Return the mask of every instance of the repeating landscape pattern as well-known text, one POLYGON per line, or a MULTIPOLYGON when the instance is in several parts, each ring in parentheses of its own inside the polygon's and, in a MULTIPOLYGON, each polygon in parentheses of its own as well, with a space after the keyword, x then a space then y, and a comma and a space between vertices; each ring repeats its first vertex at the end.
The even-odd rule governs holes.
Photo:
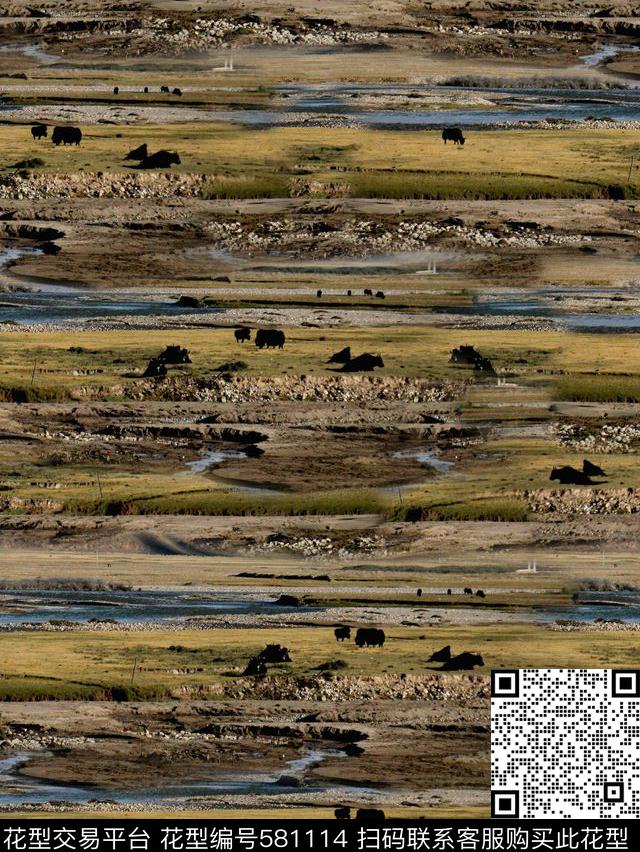
POLYGON ((639 516, 640 510, 640 5, 628 0, 523 3, 480 0, 118 0, 0 0, 0 812, 68 817, 90 813, 285 818, 482 817, 491 814, 491 670, 634 670, 640 626, 639 516))

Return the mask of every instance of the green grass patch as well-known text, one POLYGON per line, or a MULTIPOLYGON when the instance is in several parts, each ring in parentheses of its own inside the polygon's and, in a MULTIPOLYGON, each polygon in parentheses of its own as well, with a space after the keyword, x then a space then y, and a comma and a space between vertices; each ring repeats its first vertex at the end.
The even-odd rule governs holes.
MULTIPOLYGON (((414 173, 372 172, 348 175, 352 196, 363 198, 429 199, 439 200, 454 199, 487 200, 568 198, 591 198, 610 197, 610 188, 597 182, 538 175, 498 173, 485 174, 452 172, 414 173)), ((623 193, 624 197, 629 197, 630 189, 623 193)))
POLYGON ((237 199, 276 198, 289 197, 290 193, 289 181, 285 175, 273 174, 266 176, 228 177, 215 178, 204 186, 201 194, 204 199, 237 199))
POLYGON ((516 522, 526 521, 528 513, 526 503, 516 498, 487 498, 475 500, 455 502, 446 504, 426 506, 411 504, 399 507, 394 514, 394 520, 405 521, 435 520, 440 521, 483 521, 516 522))
POLYGON ((598 375, 582 376, 578 375, 561 379, 557 381, 553 390, 553 399, 560 400, 595 402, 610 402, 633 403, 640 402, 640 377, 630 376, 614 376, 598 375))
POLYGON ((388 508, 383 499, 372 490, 348 489, 307 494, 293 494, 273 495, 266 493, 203 489, 188 492, 130 499, 114 499, 94 500, 70 499, 65 506, 66 511, 109 516, 126 515, 169 514, 215 516, 255 516, 268 515, 291 516, 357 514, 376 514, 385 512, 388 508))

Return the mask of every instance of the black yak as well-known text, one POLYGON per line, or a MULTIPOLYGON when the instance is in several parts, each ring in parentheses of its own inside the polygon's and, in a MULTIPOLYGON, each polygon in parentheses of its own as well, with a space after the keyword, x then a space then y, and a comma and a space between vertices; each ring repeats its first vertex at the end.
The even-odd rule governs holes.
POLYGON ((327 363, 332 363, 343 364, 348 363, 351 359, 351 351, 349 346, 348 346, 335 353, 328 359, 327 363))
POLYGON ((151 358, 143 375, 144 378, 164 378, 167 374, 167 370, 165 365, 159 358, 151 358))
POLYGON ((448 645, 435 652, 431 655, 427 662, 448 662, 451 658, 451 647, 448 645))
POLYGON ((369 353, 363 353, 347 362, 341 367, 339 371, 344 372, 368 372, 372 371, 377 367, 384 368, 384 362, 380 355, 373 355, 369 353))
POLYGON ((135 168, 144 169, 151 169, 170 168, 173 164, 178 165, 182 162, 177 152, 172 152, 165 150, 160 150, 143 158, 135 168))
POLYGON ((276 348, 283 349, 285 342, 285 336, 283 331, 272 329, 260 329, 256 332, 255 339, 255 346, 260 349, 265 348, 276 348))
POLYGON ((454 145, 459 145, 463 146, 465 143, 465 138, 460 128, 455 128, 449 127, 442 130, 442 138, 445 144, 449 141, 453 141, 454 145))
POLYGON ((552 480, 558 480, 560 484, 567 485, 591 485, 593 483, 590 477, 582 471, 570 466, 564 466, 560 468, 553 468, 549 478, 552 480))
POLYGON ((76 127, 56 126, 53 131, 51 139, 53 144, 57 146, 61 144, 65 145, 80 145, 82 137, 81 129, 76 127))
POLYGON ((464 652, 444 662, 441 668, 443 670, 453 671, 464 670, 471 670, 476 666, 484 666, 483 658, 480 655, 469 652, 464 652))
POLYGON ((241 327, 234 330, 234 334, 236 342, 241 343, 241 342, 250 341, 251 337, 251 329, 248 327, 241 327))
POLYGON ((257 656, 258 659, 265 663, 276 663, 291 662, 288 648, 285 647, 278 644, 268 644, 257 656))
POLYGON ((385 820, 385 814, 383 810, 370 808, 358 808, 355 817, 356 821, 385 820))
POLYGON ((585 458, 583 461, 583 473, 588 476, 607 476, 607 475, 602 468, 594 464, 585 458))
POLYGON ((382 629, 374 628, 358 628, 355 639, 356 647, 383 647, 385 642, 385 634, 382 629))
POLYGON ((148 150, 147 145, 148 144, 144 143, 139 146, 129 151, 124 158, 126 160, 142 161, 148 157, 148 150))
POLYGON ((42 124, 38 124, 31 127, 31 134, 34 140, 42 139, 47 137, 48 133, 48 129, 46 125, 42 124))
POLYGON ((158 360, 162 361, 165 364, 188 364, 192 363, 189 354, 188 350, 177 345, 167 345, 164 351, 159 356, 158 360))
POLYGON ((260 677, 264 677, 267 673, 267 668, 265 662, 258 657, 251 657, 243 673, 245 676, 260 677))
POLYGON ((334 629, 334 634, 338 642, 347 640, 351 638, 351 628, 347 626, 341 626, 334 629))

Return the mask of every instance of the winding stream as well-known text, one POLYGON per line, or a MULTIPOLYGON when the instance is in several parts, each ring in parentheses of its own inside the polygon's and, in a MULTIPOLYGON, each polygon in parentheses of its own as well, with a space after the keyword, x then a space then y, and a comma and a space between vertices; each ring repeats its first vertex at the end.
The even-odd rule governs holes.
POLYGON ((135 789, 116 789, 109 787, 99 787, 59 784, 25 775, 20 772, 32 757, 42 757, 42 752, 22 752, 0 760, 0 808, 56 802, 83 804, 100 801, 126 805, 140 802, 159 806, 197 797, 233 795, 260 795, 275 796, 294 792, 298 794, 322 792, 327 787, 304 784, 304 775, 307 770, 328 758, 344 756, 343 752, 332 750, 310 750, 306 755, 289 762, 283 772, 273 773, 248 773, 246 778, 236 774, 222 773, 213 779, 183 780, 171 784, 135 789), (289 786, 277 780, 283 776, 296 778, 301 782, 289 786))

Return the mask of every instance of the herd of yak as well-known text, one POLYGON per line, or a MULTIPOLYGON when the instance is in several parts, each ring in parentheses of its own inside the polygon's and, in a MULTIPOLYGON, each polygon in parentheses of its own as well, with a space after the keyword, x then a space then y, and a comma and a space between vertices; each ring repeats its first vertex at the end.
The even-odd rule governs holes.
MULTIPOLYGON (((138 164, 133 168, 150 169, 169 168, 173 165, 180 165, 181 161, 177 152, 173 152, 162 149, 152 154, 148 152, 147 144, 145 143, 126 153, 124 160, 134 161, 138 164)), ((82 130, 78 127, 61 125, 53 128, 51 139, 55 146, 64 145, 72 145, 79 146, 82 140, 82 130)), ((449 141, 453 141, 454 145, 464 146, 465 139, 460 128, 445 128, 442 132, 442 138, 445 144, 449 141)), ((48 138, 48 126, 43 123, 37 123, 31 127, 31 134, 34 141, 48 138)), ((170 92, 175 95, 181 96, 182 92, 179 88, 175 88, 170 92)), ((383 291, 377 291, 374 296, 385 299, 383 291)), ((161 86, 161 92, 170 93, 169 86, 161 86)), ((114 95, 119 95, 119 87, 114 86, 114 95)), ((365 290, 365 295, 374 295, 371 290, 365 290)), ((144 87, 144 92, 148 94, 148 87, 144 87)), ((322 297, 322 291, 318 290, 318 296, 322 297)))
MULTIPOLYGON (((263 650, 250 658, 243 672, 243 676, 263 678, 268 674, 267 666, 271 664, 292 663, 289 649, 279 644, 268 644, 263 650)), ((453 656, 451 646, 447 645, 431 655, 427 662, 435 662, 442 663, 441 670, 446 671, 454 671, 471 670, 477 666, 484 667, 484 661, 481 655, 466 651, 453 656)), ((381 628, 371 627, 358 627, 355 636, 355 645, 359 648, 383 648, 386 640, 385 632, 381 628)), ((338 642, 343 642, 351 639, 351 628, 347 626, 335 627, 334 634, 338 642)))
MULTIPOLYGON (((328 359, 327 364, 340 364, 339 372, 369 372, 377 368, 384 368, 382 356, 366 353, 353 357, 349 346, 335 353, 328 359)), ((257 329, 254 341, 257 348, 275 348, 282 349, 286 341, 284 332, 277 329, 257 329)), ((251 338, 251 327, 243 326, 235 329, 234 334, 235 338, 238 343, 250 342, 251 338)))
MULTIPOLYGON (((123 159, 138 163, 132 168, 149 169, 169 168, 173 165, 179 165, 181 161, 178 153, 162 149, 153 153, 149 153, 147 144, 143 143, 127 153, 123 159)), ((82 132, 80 128, 71 126, 55 126, 52 131, 51 140, 55 146, 65 145, 72 145, 79 146, 82 140, 82 132)), ((44 124, 37 124, 31 127, 31 133, 34 140, 44 139, 48 137, 48 127, 44 124)))

